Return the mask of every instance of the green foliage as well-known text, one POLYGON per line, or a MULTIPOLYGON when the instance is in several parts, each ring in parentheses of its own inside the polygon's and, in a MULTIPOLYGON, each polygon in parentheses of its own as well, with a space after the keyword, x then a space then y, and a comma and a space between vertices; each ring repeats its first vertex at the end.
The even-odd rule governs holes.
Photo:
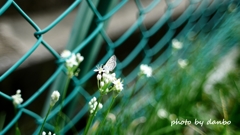
POLYGON ((17 127, 16 126, 16 130, 15 135, 21 135, 20 129, 17 127))
POLYGON ((124 108, 118 107, 124 110, 118 110, 114 112, 116 120, 108 118, 98 133, 99 134, 113 134, 117 135, 130 134, 144 134, 153 135, 170 134, 174 135, 189 134, 191 135, 200 134, 216 135, 221 134, 225 135, 238 134, 240 131, 239 126, 240 122, 240 118, 239 114, 240 110, 240 97, 240 74, 239 70, 240 66, 240 58, 236 60, 237 66, 229 73, 225 74, 225 77, 213 83, 209 84, 209 78, 219 67, 219 63, 223 62, 221 58, 231 49, 231 45, 239 42, 239 16, 233 13, 228 15, 224 22, 218 25, 216 30, 214 30, 209 33, 198 33, 194 40, 186 38, 181 38, 181 42, 183 42, 184 47, 178 51, 173 51, 173 54, 163 66, 156 68, 154 75, 151 79, 148 78, 140 79, 138 84, 142 84, 147 81, 143 88, 138 91, 134 98, 131 98, 127 105, 124 108), (178 62, 179 58, 188 59, 188 65, 182 69, 178 62), (184 121, 191 121, 191 125, 179 125, 181 124, 171 125, 175 120, 184 121), (231 121, 230 125, 225 125, 213 123, 215 121, 227 122, 231 121), (194 120, 204 121, 202 127, 200 124, 196 125, 194 120))

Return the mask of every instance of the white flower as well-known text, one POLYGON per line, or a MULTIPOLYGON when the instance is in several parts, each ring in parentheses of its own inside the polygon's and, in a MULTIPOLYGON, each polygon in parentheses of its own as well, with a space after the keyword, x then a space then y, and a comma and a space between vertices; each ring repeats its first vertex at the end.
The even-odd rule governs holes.
POLYGON ((68 58, 71 54, 72 53, 68 50, 64 50, 61 54, 61 57, 64 58, 68 58))
POLYGON ((98 108, 101 109, 102 109, 103 105, 100 103, 99 102, 98 108))
POLYGON ((102 75, 104 79, 108 78, 108 73, 103 73, 102 75))
POLYGON ((118 79, 113 82, 113 83, 116 90, 117 91, 119 92, 123 90, 123 84, 120 79, 118 79))
POLYGON ((157 113, 157 115, 161 118, 167 118, 168 113, 167 112, 165 109, 159 109, 157 113))
POLYGON ((21 96, 21 90, 17 90, 16 94, 14 95, 12 95, 13 100, 13 104, 16 106, 22 103, 23 101, 22 97, 21 96))
POLYGON ((110 75, 114 78, 117 76, 115 75, 117 74, 113 73, 110 75))
POLYGON ((110 73, 108 80, 109 78, 110 82, 114 82, 116 79, 116 75, 117 74, 113 73, 111 75, 110 73))
POLYGON ((102 87, 104 86, 104 82, 102 80, 100 83, 101 88, 102 87))
POLYGON ((179 59, 178 62, 178 63, 181 68, 185 68, 188 64, 188 61, 183 59, 179 59))
POLYGON ((96 97, 94 97, 90 100, 93 102, 95 102, 97 100, 96 97))
POLYGON ((100 74, 105 72, 105 69, 101 66, 103 65, 98 66, 100 65, 96 66, 97 68, 98 69, 94 69, 94 71, 99 73, 100 74))
POLYGON ((61 57, 66 58, 67 58, 66 62, 66 66, 69 68, 72 68, 74 66, 78 66, 84 59, 83 55, 82 57, 80 53, 75 54, 70 52, 69 50, 65 50, 61 53, 61 57))
POLYGON ((80 53, 78 53, 77 52, 76 57, 79 63, 83 61, 84 59, 83 55, 82 57, 80 53))
MULTIPOLYGON (((46 132, 44 131, 43 130, 42 135, 46 135, 46 132)), ((53 135, 49 130, 48 135, 53 135)), ((54 135, 55 135, 57 134, 53 134, 54 135)))
POLYGON ((59 100, 60 94, 58 91, 53 91, 52 96, 51 94, 51 99, 50 104, 51 106, 55 105, 55 103, 59 100))
POLYGON ((66 65, 71 68, 71 67, 75 66, 79 66, 77 65, 79 64, 76 58, 76 55, 74 54, 72 54, 70 58, 66 60, 66 65))
POLYGON ((145 74, 147 77, 151 77, 152 75, 152 68, 150 66, 143 64, 141 64, 140 67, 141 73, 145 74))
MULTIPOLYGON (((93 113, 96 109, 98 103, 96 97, 94 97, 89 101, 90 113, 93 113)), ((102 108, 104 106, 100 103, 99 102, 98 109, 98 110, 102 108)))
POLYGON ((101 80, 102 77, 101 74, 98 74, 97 76, 97 80, 101 80))
POLYGON ((106 83, 110 82, 114 82, 116 79, 116 74, 114 73, 111 74, 107 73, 103 73, 102 77, 103 75, 103 79, 106 83))
POLYGON ((108 79, 104 79, 105 83, 109 83, 109 80, 108 79))
POLYGON ((82 57, 80 53, 75 54, 70 52, 69 50, 64 50, 61 55, 61 57, 66 58, 65 63, 66 66, 68 71, 68 77, 72 78, 74 75, 77 76, 78 76, 78 75, 80 71, 81 70, 77 68, 84 59, 83 55, 82 57))
POLYGON ((173 48, 174 48, 178 50, 182 48, 183 46, 181 41, 180 43, 177 39, 173 39, 172 42, 172 44, 173 48))

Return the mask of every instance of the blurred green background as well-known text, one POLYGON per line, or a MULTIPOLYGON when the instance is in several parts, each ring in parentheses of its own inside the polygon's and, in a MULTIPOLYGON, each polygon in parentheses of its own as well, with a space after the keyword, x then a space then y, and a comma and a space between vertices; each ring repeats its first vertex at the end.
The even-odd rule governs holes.
MULTIPOLYGON (((240 22, 238 13, 229 13, 224 19, 215 29, 208 32, 201 32, 194 34, 194 38, 188 36, 179 38, 183 44, 183 48, 179 50, 172 49, 172 54, 166 62, 160 66, 153 66, 154 72, 152 78, 143 77, 134 81, 132 85, 139 85, 139 89, 131 99, 124 99, 124 96, 119 98, 119 104, 116 104, 116 108, 109 117, 105 125, 101 130, 101 134, 137 134, 160 135, 162 134, 183 135, 234 135, 240 134, 240 119, 239 115, 240 111, 240 96, 240 74, 239 70, 240 66, 239 43, 240 22), (178 59, 187 60, 187 66, 181 66, 178 59), (196 120, 205 122, 201 125, 194 122, 196 120), (127 106, 123 101, 128 101, 127 106), (183 123, 186 121, 192 124, 183 123), (177 121, 181 123, 172 123, 177 121)), ((95 123, 95 128, 92 132, 96 131, 98 123, 101 121, 101 114, 95 123)), ((134 89, 129 87, 121 94, 125 94, 134 89)))

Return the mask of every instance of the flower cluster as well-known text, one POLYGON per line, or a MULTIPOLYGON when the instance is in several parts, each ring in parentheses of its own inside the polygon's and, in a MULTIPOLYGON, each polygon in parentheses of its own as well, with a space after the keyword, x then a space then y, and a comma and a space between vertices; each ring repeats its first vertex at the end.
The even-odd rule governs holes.
POLYGON ((68 70, 68 74, 70 78, 74 76, 75 75, 77 76, 80 71, 78 68, 78 67, 80 64, 84 59, 83 55, 82 57, 80 53, 75 54, 70 52, 69 50, 65 50, 61 53, 61 57, 66 59, 66 63, 65 63, 68 70))
MULTIPOLYGON (((49 135, 57 135, 55 133, 53 134, 49 131, 48 134, 49 135)), ((45 131, 44 132, 43 130, 42 135, 47 135, 45 131)))
POLYGON ((13 104, 16 106, 22 103, 23 101, 23 100, 21 96, 21 90, 17 90, 15 95, 12 95, 13 100, 13 104))
POLYGON ((60 94, 58 91, 53 91, 52 96, 51 94, 51 98, 50 105, 53 106, 54 106, 57 101, 59 100, 60 94))
POLYGON ((172 42, 172 47, 177 50, 180 50, 183 46, 182 42, 178 41, 177 39, 173 39, 172 42))
POLYGON ((111 104, 107 111, 107 112, 103 120, 104 121, 100 123, 99 127, 102 127, 102 124, 106 124, 104 122, 106 117, 110 110, 110 109, 112 106, 115 99, 118 95, 123 89, 123 84, 121 80, 116 78, 116 74, 115 73, 111 73, 115 68, 117 64, 117 59, 115 55, 114 55, 110 57, 110 58, 106 63, 105 65, 101 65, 96 67, 98 68, 93 70, 96 72, 98 72, 97 77, 96 75, 97 79, 98 88, 100 92, 100 96, 97 102, 96 96, 95 98, 94 96, 90 101, 89 103, 90 111, 90 117, 89 117, 87 126, 84 132, 85 135, 88 134, 88 131, 91 124, 94 116, 96 116, 97 111, 103 107, 104 106, 100 103, 103 97, 103 95, 108 93, 112 91, 114 92, 111 104))
POLYGON ((122 91, 123 89, 123 84, 121 80, 122 79, 117 79, 115 73, 111 73, 106 70, 102 67, 102 64, 101 66, 97 66, 97 67, 98 68, 93 71, 98 72, 97 77, 98 85, 99 89, 102 94, 106 94, 111 91, 116 91, 118 93, 122 91))
POLYGON ((141 64, 140 67, 140 75, 143 75, 141 74, 148 76, 146 77, 151 77, 152 75, 152 68, 149 66, 145 64, 141 64))
POLYGON ((95 112, 95 109, 96 111, 99 110, 104 106, 101 103, 98 104, 96 97, 94 97, 90 100, 90 102, 89 101, 90 113, 92 114, 93 113, 95 112), (98 109, 96 110, 97 107, 97 104, 98 104, 98 109))

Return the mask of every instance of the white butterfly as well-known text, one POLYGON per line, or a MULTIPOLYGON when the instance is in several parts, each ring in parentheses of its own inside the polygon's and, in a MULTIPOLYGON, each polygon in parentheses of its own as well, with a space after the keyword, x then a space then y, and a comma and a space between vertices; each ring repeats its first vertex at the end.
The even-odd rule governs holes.
POLYGON ((117 64, 116 61, 116 56, 114 55, 110 57, 110 58, 103 67, 105 70, 109 71, 113 71, 115 68, 117 64))

